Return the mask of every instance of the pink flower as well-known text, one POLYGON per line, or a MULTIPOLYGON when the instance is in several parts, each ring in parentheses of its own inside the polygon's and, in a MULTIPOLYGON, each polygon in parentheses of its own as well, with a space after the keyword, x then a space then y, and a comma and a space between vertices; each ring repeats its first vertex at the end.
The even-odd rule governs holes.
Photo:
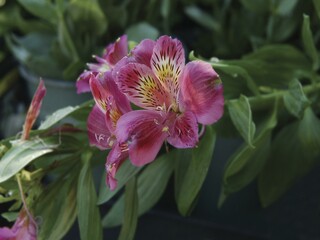
POLYGON ((37 238, 37 225, 35 221, 32 216, 28 214, 26 210, 23 208, 20 212, 19 216, 14 224, 11 229, 7 227, 0 228, 0 240, 36 240, 37 238))
POLYGON ((127 37, 128 36, 124 35, 117 39, 115 43, 109 44, 105 49, 102 57, 93 56, 98 63, 91 63, 87 64, 89 68, 89 71, 85 70, 79 77, 76 83, 77 93, 90 92, 90 87, 89 82, 90 78, 95 77, 99 73, 103 73, 113 68, 117 62, 121 60, 125 56, 128 54, 128 46, 127 37))
POLYGON ((122 146, 126 145, 130 159, 134 165, 141 166, 154 160, 165 140, 176 148, 190 148, 195 147, 198 141, 198 123, 205 125, 213 124, 222 116, 224 102, 222 85, 218 75, 209 64, 202 61, 193 61, 185 64, 184 50, 180 41, 163 35, 156 41, 146 39, 134 48, 130 57, 125 57, 114 70, 118 87, 132 103, 144 109, 125 113, 118 119, 115 132, 118 143, 122 146))
POLYGON ((102 150, 105 149, 111 149, 106 162, 106 173, 107 171, 106 183, 112 191, 116 188, 117 184, 115 177, 118 168, 121 164, 128 156, 127 151, 124 151, 122 145, 118 143, 115 134, 116 127, 118 119, 125 113, 132 111, 129 102, 125 96, 119 91, 117 86, 112 77, 112 73, 109 71, 102 74, 98 74, 94 77, 91 78, 89 82, 94 99, 96 103, 88 118, 87 124, 89 140, 90 144, 95 146, 102 150))

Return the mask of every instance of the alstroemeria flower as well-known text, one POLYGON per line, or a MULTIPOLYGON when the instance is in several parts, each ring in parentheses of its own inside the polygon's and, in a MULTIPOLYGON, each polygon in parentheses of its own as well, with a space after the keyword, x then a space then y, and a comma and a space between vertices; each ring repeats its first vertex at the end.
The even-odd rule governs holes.
POLYGON ((35 221, 31 215, 23 208, 20 212, 20 213, 16 221, 12 227, 12 228, 5 227, 1 228, 0 229, 0 240, 36 240, 37 238, 37 225, 35 221))
POLYGON ((119 61, 128 54, 128 44, 127 37, 128 36, 124 35, 119 38, 113 43, 108 45, 104 50, 102 57, 97 56, 93 56, 97 63, 87 63, 89 70, 85 70, 79 77, 76 83, 77 93, 90 92, 90 87, 89 83, 90 79, 95 77, 99 73, 103 73, 112 69, 118 61, 119 61))
POLYGON ((180 41, 163 35, 157 41, 149 40, 144 40, 132 50, 132 55, 125 60, 121 67, 115 67, 116 82, 119 88, 128 98, 131 102, 145 110, 130 111, 122 116, 118 121, 116 128, 116 138, 122 145, 127 144, 129 157, 133 164, 139 166, 146 164, 154 160, 164 141, 178 148, 190 148, 195 147, 198 141, 198 123, 205 125, 213 124, 222 116, 224 102, 222 85, 218 75, 209 64, 202 61, 193 61, 185 64, 185 57, 183 47, 180 41))
POLYGON ((115 178, 116 171, 121 164, 128 156, 127 152, 123 150, 123 146, 116 140, 115 132, 118 119, 125 113, 131 111, 131 107, 128 100, 119 90, 112 76, 112 73, 108 71, 103 74, 98 74, 95 78, 91 78, 89 82, 94 99, 96 103, 88 117, 87 125, 90 144, 102 149, 111 149, 106 161, 106 165, 105 165, 107 174, 106 178, 106 182, 110 189, 112 190, 116 188, 117 182, 115 178))

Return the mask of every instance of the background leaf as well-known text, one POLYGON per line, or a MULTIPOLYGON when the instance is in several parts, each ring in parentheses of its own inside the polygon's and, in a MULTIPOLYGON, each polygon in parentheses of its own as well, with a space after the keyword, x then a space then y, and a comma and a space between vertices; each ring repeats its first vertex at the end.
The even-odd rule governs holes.
MULTIPOLYGON (((189 214, 199 192, 201 188, 206 176, 210 165, 215 144, 216 136, 215 132, 213 128, 207 125, 205 135, 201 140, 198 147, 192 150, 192 159, 187 169, 180 186, 176 185, 175 187, 179 187, 177 191, 176 198, 178 209, 181 214, 185 216, 189 214)), ((180 158, 175 161, 183 161, 186 159, 180 159, 180 158)))
POLYGON ((35 216, 41 216, 42 221, 38 236, 39 240, 53 240, 62 239, 65 234, 69 231, 75 220, 77 214, 76 207, 76 198, 77 180, 79 172, 79 167, 73 167, 69 174, 61 177, 55 182, 46 187, 37 202, 35 206, 35 216))
POLYGON ((119 240, 130 240, 134 239, 134 235, 136 230, 138 219, 138 204, 139 200, 137 192, 137 182, 135 177, 134 176, 127 184, 125 190, 125 201, 124 218, 122 227, 120 233, 119 240))
POLYGON ((310 28, 310 19, 308 15, 303 15, 302 35, 302 40, 305 51, 312 61, 312 66, 315 71, 319 69, 319 64, 320 64, 319 60, 319 56, 317 51, 313 37, 313 35, 310 28))
POLYGON ((231 119, 237 129, 241 135, 250 147, 254 147, 252 141, 254 137, 255 131, 255 125, 252 119, 252 114, 249 102, 247 98, 243 95, 241 95, 239 99, 230 101, 227 103, 230 116, 231 119))
MULTIPOLYGON (((167 154, 164 154, 158 158, 152 163, 148 165, 144 171, 139 175, 138 180, 137 188, 139 199, 139 210, 138 215, 140 216, 146 212, 156 204, 162 195, 168 182, 173 170, 175 151, 172 151, 167 154)), ((107 215, 103 219, 103 226, 108 227, 113 227, 118 225, 122 223, 123 219, 122 219, 124 208, 124 199, 123 194, 113 206, 107 215)))
POLYGON ((97 200, 96 190, 95 189, 91 171, 90 164, 91 152, 84 152, 82 155, 82 159, 83 165, 80 173, 79 178, 77 194, 77 203, 78 219, 80 234, 82 240, 97 239, 103 239, 102 234, 102 228, 99 209, 96 204, 97 200))
POLYGON ((307 108, 302 119, 286 126, 277 134, 272 144, 271 154, 268 158, 265 166, 259 176, 258 187, 261 204, 265 207, 270 205, 286 192, 296 180, 307 173, 319 159, 320 149, 320 121, 314 114, 310 108, 307 108))
POLYGON ((304 93, 300 82, 296 79, 294 79, 289 83, 289 87, 288 91, 284 94, 284 98, 283 96, 285 106, 290 113, 298 118, 301 118, 303 114, 305 109, 310 103, 304 93))

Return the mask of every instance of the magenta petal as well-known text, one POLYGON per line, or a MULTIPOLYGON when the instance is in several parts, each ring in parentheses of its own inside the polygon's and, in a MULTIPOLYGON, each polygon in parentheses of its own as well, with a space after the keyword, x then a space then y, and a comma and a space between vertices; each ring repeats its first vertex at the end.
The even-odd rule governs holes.
POLYGON ((154 75, 151 69, 145 65, 137 63, 128 63, 119 70, 117 77, 117 83, 120 90, 126 94, 129 100, 138 106, 143 108, 150 109, 156 109, 157 107, 170 106, 170 96, 168 92, 164 89, 158 80, 154 75))
POLYGON ((146 39, 140 42, 131 52, 136 62, 146 65, 149 67, 151 67, 150 63, 153 52, 154 47, 156 43, 154 40, 148 39, 146 39))
POLYGON ((154 48, 153 54, 151 60, 151 67, 154 73, 157 77, 161 83, 171 94, 172 98, 177 98, 179 90, 179 78, 183 70, 185 64, 185 60, 184 51, 182 44, 179 40, 171 38, 167 36, 163 36, 158 39, 154 48))
POLYGON ((0 227, 0 240, 7 240, 14 239, 16 237, 16 233, 13 232, 10 228, 6 227, 2 227, 1 229, 0 227))
POLYGON ((128 151, 123 151, 120 145, 121 144, 116 143, 115 144, 111 150, 108 155, 106 165, 105 163, 106 171, 106 184, 110 189, 112 192, 117 186, 117 180, 115 177, 118 170, 118 169, 121 165, 128 157, 128 151))
POLYGON ((168 127, 163 124, 165 121, 165 117, 158 112, 150 110, 139 110, 135 111, 132 111, 123 115, 119 120, 117 124, 116 132, 116 136, 119 142, 123 144, 127 143, 128 145, 129 157, 132 163, 137 166, 141 166, 153 161, 156 157, 164 141, 168 135, 167 131, 168 127))
POLYGON ((112 142, 111 134, 107 127, 104 113, 95 105, 89 115, 87 123, 88 134, 90 145, 93 145, 97 147, 102 150, 106 149, 111 147, 113 143, 112 142))
POLYGON ((223 92, 223 88, 221 82, 218 75, 212 68, 210 64, 202 61, 192 61, 187 64, 184 69, 183 75, 180 80, 181 82, 181 93, 183 101, 183 107, 184 107, 192 111, 196 116, 198 122, 206 125, 210 125, 220 119, 223 114, 224 101, 223 92))
POLYGON ((78 78, 76 82, 77 94, 78 92, 78 94, 86 92, 90 92, 91 89, 90 88, 89 81, 92 76, 93 73, 90 71, 84 71, 78 78))
POLYGON ((113 66, 124 57, 128 54, 128 45, 127 36, 125 35, 123 35, 113 43, 108 45, 106 48, 106 52, 104 53, 103 58, 107 60, 110 65, 113 66))
POLYGON ((170 128, 170 135, 167 140, 172 145, 177 148, 190 148, 195 147, 198 141, 198 126, 197 121, 195 116, 191 111, 187 111, 177 116, 176 117, 171 127, 170 128))

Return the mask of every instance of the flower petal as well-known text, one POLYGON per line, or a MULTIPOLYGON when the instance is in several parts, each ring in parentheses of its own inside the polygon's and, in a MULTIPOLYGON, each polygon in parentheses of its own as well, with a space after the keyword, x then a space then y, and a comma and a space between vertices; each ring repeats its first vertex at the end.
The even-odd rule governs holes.
POLYGON ((98 73, 90 71, 84 71, 78 78, 76 82, 77 94, 83 93, 85 92, 89 92, 91 91, 89 82, 92 77, 96 77, 96 76, 98 73))
POLYGON ((152 54, 153 54, 153 50, 156 43, 154 40, 148 39, 146 39, 142 41, 131 51, 132 55, 136 61, 137 62, 146 65, 151 68, 151 63, 150 65, 152 54))
POLYGON ((126 94, 129 100, 138 106, 143 108, 150 109, 156 109, 157 107, 170 106, 170 101, 169 94, 164 89, 153 73, 152 70, 145 65, 137 63, 129 63, 120 69, 117 75, 117 83, 120 90, 126 94))
POLYGON ((28 139, 29 137, 30 132, 40 112, 41 104, 42 106, 42 101, 46 93, 46 89, 44 83, 42 79, 40 79, 39 84, 34 95, 28 110, 23 128, 21 139, 24 140, 28 139))
POLYGON ((210 125, 220 119, 223 113, 224 101, 223 92, 223 88, 221 82, 218 75, 212 68, 210 64, 202 61, 192 61, 187 64, 184 69, 183 75, 181 78, 181 90, 182 102, 181 106, 185 108, 190 109, 196 116, 198 122, 206 125, 210 125))
POLYGON ((123 115, 119 120, 117 125, 116 134, 117 139, 119 143, 123 144, 127 143, 129 153, 129 157, 132 163, 137 166, 141 166, 153 161, 156 157, 164 141, 168 135, 167 131, 168 127, 164 125, 166 118, 158 112, 150 110, 138 110, 136 111, 132 111, 123 115))
POLYGON ((118 169, 121 165, 128 157, 128 151, 123 151, 120 144, 119 143, 115 143, 113 147, 109 153, 107 159, 105 166, 106 170, 106 184, 110 189, 112 192, 117 186, 117 180, 115 177, 118 170, 118 169))
POLYGON ((128 54, 128 44, 127 37, 128 36, 124 35, 119 38, 113 43, 108 45, 106 48, 104 55, 103 53, 103 58, 107 60, 110 65, 113 66, 124 57, 128 54))
POLYGON ((124 94, 120 92, 116 84, 113 79, 111 71, 104 74, 99 74, 94 78, 90 78, 90 85, 93 96, 96 103, 103 112, 108 112, 109 116, 110 116, 115 125, 117 121, 122 114, 131 110, 130 104, 128 100, 124 94))
POLYGON ((99 107, 95 105, 89 115, 87 123, 88 134, 90 145, 93 145, 97 147, 102 150, 110 148, 113 144, 113 139, 112 141, 111 133, 106 124, 105 116, 103 112, 99 109, 99 107))
POLYGON ((2 227, 1 229, 0 227, 0 240, 15 239, 16 235, 17 234, 13 232, 10 228, 6 227, 2 227))
POLYGON ((167 140, 172 145, 177 148, 190 148, 195 147, 198 141, 198 126, 197 121, 195 115, 190 111, 188 111, 175 117, 174 122, 170 128, 170 135, 167 140))
POLYGON ((158 39, 154 48, 153 54, 151 58, 151 66, 154 73, 158 78, 163 86, 171 93, 171 96, 176 99, 178 95, 179 89, 179 83, 178 79, 184 67, 185 63, 185 59, 184 52, 182 44, 179 40, 171 38, 167 36, 163 36, 158 39))

